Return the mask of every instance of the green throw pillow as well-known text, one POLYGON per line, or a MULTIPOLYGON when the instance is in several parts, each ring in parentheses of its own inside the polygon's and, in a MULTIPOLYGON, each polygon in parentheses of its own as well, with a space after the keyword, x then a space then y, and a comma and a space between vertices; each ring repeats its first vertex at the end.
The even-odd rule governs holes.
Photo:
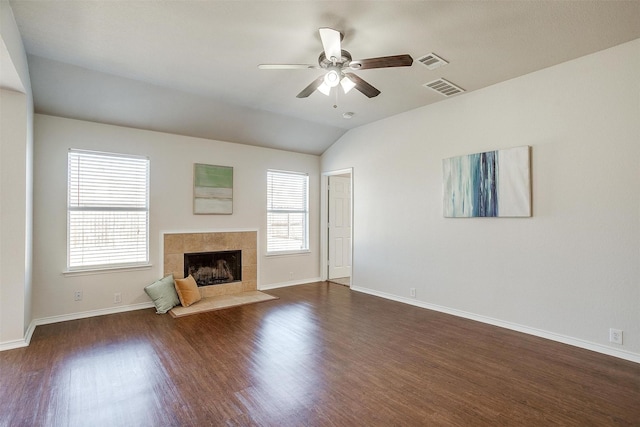
POLYGON ((175 287, 173 275, 171 274, 151 284, 144 288, 145 291, 152 300, 156 307, 156 313, 161 314, 165 313, 175 306, 179 305, 180 303, 175 287))

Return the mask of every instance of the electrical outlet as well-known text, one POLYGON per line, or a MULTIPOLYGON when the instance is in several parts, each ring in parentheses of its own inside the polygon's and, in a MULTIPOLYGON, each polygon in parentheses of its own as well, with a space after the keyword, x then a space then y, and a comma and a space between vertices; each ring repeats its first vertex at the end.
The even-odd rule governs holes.
POLYGON ((294 276, 294 273, 293 272, 289 272, 289 279, 292 280, 294 276))
POLYGON ((83 294, 81 290, 77 290, 75 291, 74 292, 74 301, 81 301, 83 297, 83 294))
POLYGON ((416 297, 416 288, 410 288, 410 296, 412 297, 416 297))
POLYGON ((618 329, 610 328, 609 333, 609 341, 613 343, 622 345, 623 343, 623 331, 618 329))
POLYGON ((114 303, 117 304, 122 303, 122 297, 121 293, 114 293, 114 303))

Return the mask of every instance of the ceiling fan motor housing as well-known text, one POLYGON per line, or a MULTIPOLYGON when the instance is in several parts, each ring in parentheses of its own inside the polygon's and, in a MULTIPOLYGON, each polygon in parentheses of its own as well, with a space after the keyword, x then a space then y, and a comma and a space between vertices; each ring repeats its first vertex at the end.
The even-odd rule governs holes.
MULTIPOLYGON (((341 52, 341 58, 336 58, 335 65, 341 68, 348 66, 352 62, 352 58, 351 54, 347 51, 342 49, 341 52)), ((330 67, 334 66, 334 62, 329 58, 327 58, 324 51, 320 53, 318 61, 320 67, 326 69, 330 67)))

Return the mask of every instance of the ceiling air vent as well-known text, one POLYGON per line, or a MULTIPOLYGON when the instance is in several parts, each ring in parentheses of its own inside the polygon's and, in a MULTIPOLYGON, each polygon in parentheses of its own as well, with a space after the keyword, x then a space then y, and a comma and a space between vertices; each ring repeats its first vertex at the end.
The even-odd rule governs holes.
POLYGON ((448 62, 433 53, 428 54, 423 56, 416 60, 428 68, 428 69, 433 70, 448 64, 448 62))
POLYGON ((451 96, 465 91, 465 90, 446 80, 441 78, 428 83, 422 85, 437 92, 445 96, 451 96))

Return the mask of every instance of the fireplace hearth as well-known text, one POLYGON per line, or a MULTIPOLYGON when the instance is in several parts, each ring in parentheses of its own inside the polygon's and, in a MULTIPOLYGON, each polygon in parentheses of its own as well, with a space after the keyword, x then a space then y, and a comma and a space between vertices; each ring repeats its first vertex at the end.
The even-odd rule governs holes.
POLYGON ((238 282, 242 280, 242 254, 240 250, 235 250, 231 251, 204 252, 192 253, 184 253, 184 277, 191 275, 195 280, 199 287, 225 284, 227 283, 238 282))

